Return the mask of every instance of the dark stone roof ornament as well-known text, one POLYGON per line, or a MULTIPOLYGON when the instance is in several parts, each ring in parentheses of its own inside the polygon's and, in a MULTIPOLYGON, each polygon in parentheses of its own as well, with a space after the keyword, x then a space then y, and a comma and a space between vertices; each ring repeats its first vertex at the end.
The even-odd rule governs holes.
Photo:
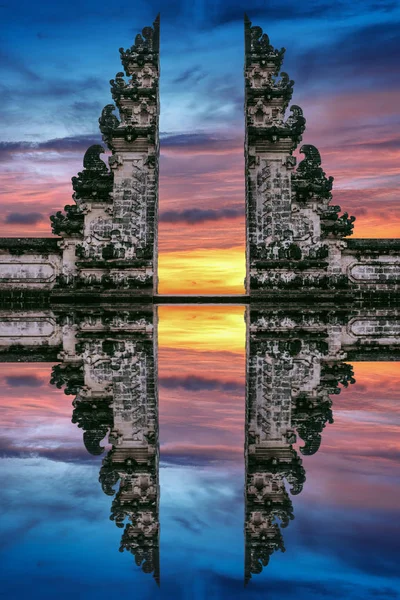
POLYGON ((51 375, 50 384, 56 386, 58 390, 64 388, 64 393, 67 395, 77 395, 84 384, 83 364, 70 364, 58 364, 53 366, 51 375))
POLYGON ((271 64, 275 67, 274 74, 278 75, 280 69, 282 64, 285 48, 275 49, 270 43, 268 35, 264 33, 261 27, 257 26, 253 26, 246 13, 244 18, 245 26, 245 43, 246 59, 248 64, 258 63, 262 65, 267 65, 271 64))
POLYGON ((125 81, 123 72, 117 72, 115 79, 110 79, 111 93, 114 101, 119 105, 121 98, 128 98, 135 101, 139 100, 139 87, 133 77, 129 84, 125 81))
POLYGON ((158 15, 155 20, 152 27, 144 27, 141 34, 136 34, 135 42, 131 47, 126 50, 122 48, 119 49, 121 56, 121 61, 127 76, 131 76, 134 72, 133 69, 138 66, 140 67, 147 63, 158 64, 159 46, 159 37, 160 15, 158 15))
POLYGON ((298 435, 304 442, 304 446, 299 447, 301 454, 306 455, 314 455, 319 449, 322 439, 321 435, 327 423, 333 424, 332 404, 331 400, 324 401, 323 399, 318 399, 317 404, 310 398, 300 396, 295 400, 295 404, 292 414, 292 423, 296 430, 298 435))
POLYGON ((343 238, 347 236, 352 235, 356 218, 355 216, 349 216, 347 212, 345 212, 340 216, 341 207, 337 205, 333 205, 328 207, 321 215, 321 237, 330 237, 343 238))
POLYGON ((74 191, 73 200, 85 200, 92 199, 97 201, 101 200, 106 201, 111 201, 110 195, 113 187, 113 173, 108 170, 106 165, 99 155, 106 151, 103 146, 97 144, 89 147, 84 156, 83 162, 84 170, 78 173, 78 177, 72 177, 72 184, 74 191))
POLYGON ((301 108, 297 105, 292 105, 290 108, 291 114, 287 119, 285 125, 290 128, 290 137, 292 137, 293 141, 296 146, 302 139, 302 135, 305 129, 306 124, 306 120, 304 116, 301 108))
POLYGON ((308 200, 312 198, 330 200, 332 196, 331 192, 334 178, 331 175, 328 179, 321 166, 321 158, 318 150, 314 145, 306 144, 300 147, 300 152, 304 154, 305 158, 300 162, 297 169, 292 175, 292 185, 296 196, 296 200, 300 202, 308 200))
POLYGON ((71 422, 83 430, 83 440, 86 450, 91 454, 95 456, 103 454, 105 448, 100 443, 105 437, 107 433, 111 428, 113 424, 113 411, 110 405, 112 400, 109 398, 104 399, 102 398, 95 401, 91 400, 82 400, 76 399, 72 402, 74 407, 71 422))
POLYGON ((65 213, 58 211, 55 215, 51 215, 50 218, 52 231, 55 235, 64 236, 82 236, 84 224, 84 216, 80 211, 79 207, 75 205, 66 205, 64 208, 65 213))
POLYGON ((103 108, 102 113, 99 119, 99 128, 105 142, 110 150, 113 150, 111 143, 113 135, 120 124, 119 119, 112 112, 117 108, 112 104, 108 104, 103 108))

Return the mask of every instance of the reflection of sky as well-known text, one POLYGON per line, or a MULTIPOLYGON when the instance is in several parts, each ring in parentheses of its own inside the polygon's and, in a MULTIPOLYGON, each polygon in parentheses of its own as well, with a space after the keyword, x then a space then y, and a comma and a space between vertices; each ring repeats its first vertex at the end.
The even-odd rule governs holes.
POLYGON ((396 363, 355 363, 356 384, 334 397, 334 423, 324 430, 321 448, 317 455, 303 458, 308 477, 303 492, 293 499, 295 519, 284 532, 286 552, 273 554, 268 567, 243 590, 243 549, 244 331, 238 308, 225 308, 225 319, 202 307, 197 315, 195 308, 178 309, 163 308, 160 315, 159 374, 161 469, 161 591, 157 590, 154 580, 137 569, 130 554, 118 552, 121 531, 109 519, 111 499, 102 493, 97 476, 102 459, 89 456, 83 448, 81 430, 71 423, 71 398, 49 385, 50 365, 26 364, 1 365, 1 411, 3 427, 1 443, 1 595, 14 599, 107 598, 122 594, 145 600, 159 597, 183 599, 224 598, 317 599, 321 598, 382 599, 400 597, 399 558, 399 391, 400 375, 396 363), (229 352, 220 341, 224 331, 229 326, 229 352))
POLYGON ((239 292, 243 290, 244 267, 243 90, 243 9, 247 10, 254 23, 262 25, 276 47, 287 46, 283 68, 296 82, 293 103, 301 105, 308 123, 304 141, 320 148, 325 171, 335 177, 334 202, 357 217, 354 234, 358 237, 397 237, 400 229, 398 205, 399 119, 399 50, 400 10, 398 1, 360 0, 356 2, 312 0, 305 5, 294 0, 248 1, 182 0, 136 1, 134 11, 129 3, 61 2, 42 0, 39 4, 21 0, 17 19, 13 4, 0 5, 0 18, 5 27, 0 57, 3 73, 0 85, 1 146, 0 151, 2 197, 0 207, 4 216, 0 225, 0 235, 50 235, 49 215, 71 201, 70 179, 82 166, 82 154, 90 144, 99 142, 98 117, 103 106, 111 101, 108 82, 120 68, 118 47, 131 45, 135 34, 161 11, 161 78, 160 267, 160 292, 239 292))

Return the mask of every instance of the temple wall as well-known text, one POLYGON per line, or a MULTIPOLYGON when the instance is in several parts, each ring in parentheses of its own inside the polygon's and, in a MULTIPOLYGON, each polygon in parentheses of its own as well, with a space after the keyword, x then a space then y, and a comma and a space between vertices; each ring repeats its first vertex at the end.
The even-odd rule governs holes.
POLYGON ((53 313, 44 311, 23 311, 19 312, 11 311, 0 311, 0 347, 5 348, 13 346, 25 347, 26 349, 33 348, 40 346, 50 346, 57 347, 61 345, 63 340, 63 333, 62 329, 57 322, 53 313))
POLYGON ((353 239, 347 241, 346 246, 342 252, 341 261, 342 273, 347 276, 353 288, 361 290, 363 289, 374 290, 396 290, 400 289, 400 240, 387 239, 353 239))
POLYGON ((62 260, 62 252, 57 246, 58 240, 49 238, 36 239, 2 238, 0 242, 0 290, 13 288, 18 289, 47 290, 53 287, 61 270, 62 260))

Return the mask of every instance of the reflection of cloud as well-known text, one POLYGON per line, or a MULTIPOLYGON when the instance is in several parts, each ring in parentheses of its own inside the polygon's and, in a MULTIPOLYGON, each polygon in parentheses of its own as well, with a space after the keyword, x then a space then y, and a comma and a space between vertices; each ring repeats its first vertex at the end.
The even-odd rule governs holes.
MULTIPOLYGON (((214 445, 183 443, 179 443, 169 442, 161 445, 160 451, 162 461, 176 465, 200 465, 210 465, 220 462, 224 464, 228 462, 235 463, 242 462, 243 452, 243 448, 230 445, 214 445)), ((208 432, 204 431, 205 435, 208 432)))
POLYGON ((182 516, 176 516, 174 520, 181 525, 186 529, 194 533, 200 533, 207 525, 205 522, 197 518, 193 518, 189 519, 182 516))
MULTIPOLYGON (((0 456, 3 458, 10 458, 26 459, 30 458, 41 459, 46 459, 52 461, 66 463, 80 463, 84 464, 98 459, 87 452, 83 445, 79 446, 79 440, 75 447, 68 446, 48 447, 49 440, 42 440, 42 445, 40 445, 40 439, 34 446, 29 444, 23 445, 23 440, 19 445, 18 441, 5 436, 0 436, 0 456)), ((62 440, 59 440, 61 445, 62 440)))
POLYGON ((320 554, 327 551, 327 540, 329 540, 329 552, 332 560, 369 575, 381 577, 398 577, 398 568, 397 559, 398 545, 397 541, 400 530, 398 523, 399 508, 389 511, 376 510, 372 507, 364 507, 361 497, 358 506, 343 508, 339 505, 325 509, 321 507, 321 503, 317 502, 319 509, 317 518, 314 512, 316 504, 311 504, 309 498, 306 504, 303 497, 303 502, 299 502, 295 518, 300 522, 301 538, 302 544, 313 549, 313 553, 320 554), (380 549, 374 553, 365 549, 380 549))
POLYGON ((232 306, 228 308, 223 306, 159 306, 158 311, 159 316, 158 335, 160 349, 164 348, 185 349, 210 352, 227 351, 243 355, 245 344, 245 325, 243 317, 244 311, 244 306, 232 306))
POLYGON ((212 379, 196 376, 189 376, 185 377, 163 377, 159 378, 160 385, 168 389, 172 389, 181 388, 190 391, 213 390, 220 390, 226 392, 231 392, 244 393, 244 385, 241 384, 235 381, 221 381, 217 379, 212 379))
POLYGON ((23 386, 34 387, 40 387, 44 385, 44 381, 40 378, 35 375, 29 374, 25 375, 11 375, 5 376, 5 380, 7 384, 12 387, 19 387, 23 386))

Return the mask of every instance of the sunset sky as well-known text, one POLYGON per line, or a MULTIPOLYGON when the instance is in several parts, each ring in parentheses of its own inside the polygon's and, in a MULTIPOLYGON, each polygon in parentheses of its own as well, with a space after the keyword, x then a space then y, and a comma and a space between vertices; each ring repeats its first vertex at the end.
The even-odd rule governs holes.
POLYGON ((4 429, 0 441, 0 549, 2 565, 0 580, 3 596, 17 600, 130 597, 140 600, 240 599, 319 600, 323 598, 345 598, 351 600, 382 600, 399 597, 398 545, 400 516, 399 487, 400 372, 397 363, 356 363, 354 367, 356 383, 333 398, 334 423, 326 426, 318 454, 302 458, 308 476, 302 494, 292 497, 295 518, 284 532, 286 553, 275 553, 261 575, 255 576, 247 588, 243 589, 243 547, 244 421, 245 369, 243 308, 188 307, 162 307, 159 317, 159 359, 161 574, 161 588, 158 592, 152 577, 142 573, 128 553, 118 553, 121 532, 109 518, 112 499, 101 492, 98 475, 102 457, 89 456, 82 443, 82 431, 71 422, 72 398, 49 384, 51 364, 0 364, 0 412, 4 429))
POLYGON ((161 11, 161 143, 159 260, 160 292, 242 292, 244 273, 243 51, 243 12, 245 7, 254 24, 262 25, 276 47, 287 47, 283 69, 296 81, 293 102, 302 106, 308 125, 302 141, 319 147, 327 175, 334 175, 334 201, 356 217, 355 237, 400 237, 399 163, 400 153, 400 81, 397 75, 400 56, 400 3, 390 0, 374 0, 301 3, 293 0, 265 1, 174 0, 123 2, 80 1, 60 2, 21 0, 15 12, 15 4, 7 2, 0 6, 0 20, 5 26, 0 53, 3 70, 0 86, 0 109, 1 213, 0 236, 50 236, 49 216, 71 201, 70 178, 81 169, 83 153, 89 145, 99 142, 98 120, 102 107, 111 101, 108 81, 121 69, 118 48, 131 46, 135 35, 161 11))

